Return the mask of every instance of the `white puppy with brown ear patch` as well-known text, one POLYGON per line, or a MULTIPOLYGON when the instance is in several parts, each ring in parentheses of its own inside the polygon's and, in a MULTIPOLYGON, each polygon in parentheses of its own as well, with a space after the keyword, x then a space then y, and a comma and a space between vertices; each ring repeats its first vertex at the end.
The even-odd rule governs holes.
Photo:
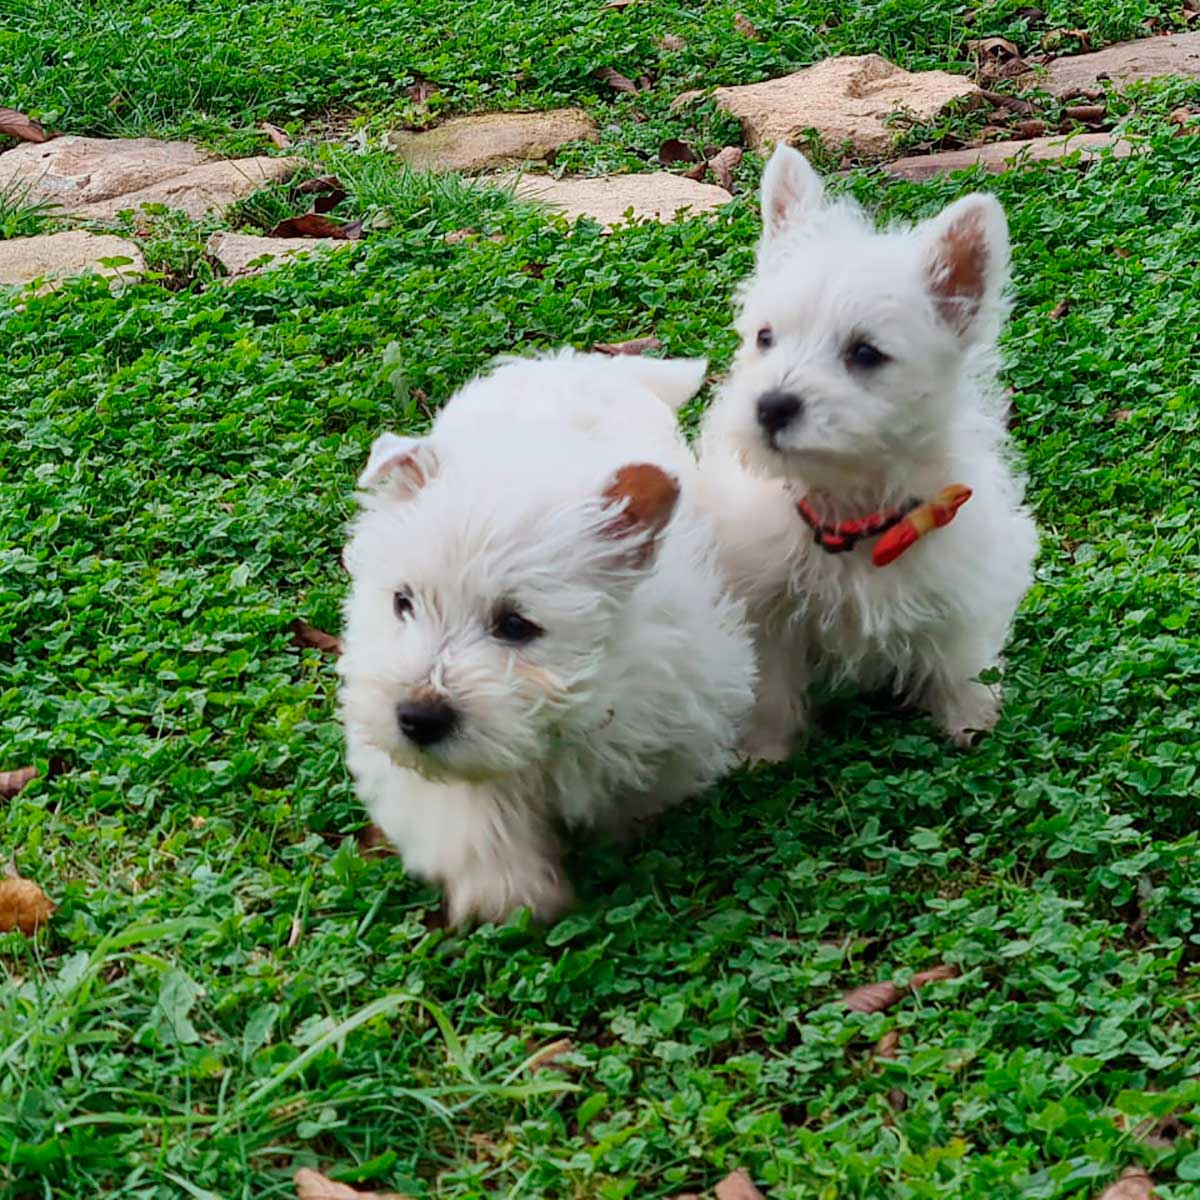
POLYGON ((339 669, 349 765, 363 801, 413 873, 444 885, 452 921, 501 920, 520 905, 549 920, 568 906, 571 892, 560 863, 558 825, 621 827, 707 788, 728 768, 753 701, 754 652, 740 602, 730 596, 717 567, 713 525, 695 502, 695 462, 678 431, 674 410, 699 390, 705 363, 581 355, 568 351, 543 359, 506 361, 453 396, 426 438, 379 437, 360 480, 362 505, 344 558, 352 576, 339 669))
POLYGON ((782 760, 805 721, 806 697, 815 679, 895 688, 923 706, 946 734, 960 744, 996 723, 999 693, 977 677, 999 663, 1015 612, 1031 581, 1038 539, 1012 458, 997 374, 996 340, 1005 316, 1009 254, 1006 218, 996 199, 984 194, 967 195, 917 227, 879 231, 853 202, 827 198, 821 180, 799 152, 781 146, 768 164, 762 184, 763 231, 755 272, 741 292, 740 347, 727 382, 706 420, 701 443, 702 497, 718 523, 722 562, 737 593, 747 598, 759 648, 759 699, 745 747, 751 757, 782 760))

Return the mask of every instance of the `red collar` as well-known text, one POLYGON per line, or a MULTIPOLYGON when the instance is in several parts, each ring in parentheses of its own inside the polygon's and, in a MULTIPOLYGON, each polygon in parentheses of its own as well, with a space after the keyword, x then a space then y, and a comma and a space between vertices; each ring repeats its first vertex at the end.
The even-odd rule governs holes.
POLYGON ((856 519, 840 521, 822 521, 805 496, 796 503, 797 512, 814 533, 816 543, 830 554, 850 552, 864 538, 879 537, 872 553, 872 562, 879 567, 890 564, 920 538, 933 529, 948 524, 971 495, 971 490, 960 484, 952 484, 939 491, 932 500, 924 502, 912 497, 899 506, 878 511, 856 519))

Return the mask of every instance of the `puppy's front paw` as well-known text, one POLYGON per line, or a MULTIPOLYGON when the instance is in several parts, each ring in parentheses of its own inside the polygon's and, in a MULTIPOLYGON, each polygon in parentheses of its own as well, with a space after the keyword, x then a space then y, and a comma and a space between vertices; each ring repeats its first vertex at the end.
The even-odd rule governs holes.
POLYGON ((457 926, 488 922, 502 923, 519 908, 528 907, 538 923, 549 924, 564 914, 574 903, 573 889, 556 864, 538 863, 521 868, 488 864, 477 867, 468 875, 447 880, 445 886, 447 915, 450 923, 457 926))
POLYGON ((758 762, 779 763, 787 761, 791 757, 793 739, 774 730, 762 730, 749 733, 743 737, 738 751, 746 764, 758 762))
POLYGON ((930 715, 952 743, 961 748, 968 749, 976 745, 982 737, 993 729, 999 719, 1001 704, 999 693, 984 685, 971 681, 956 690, 942 693, 930 702, 930 715))

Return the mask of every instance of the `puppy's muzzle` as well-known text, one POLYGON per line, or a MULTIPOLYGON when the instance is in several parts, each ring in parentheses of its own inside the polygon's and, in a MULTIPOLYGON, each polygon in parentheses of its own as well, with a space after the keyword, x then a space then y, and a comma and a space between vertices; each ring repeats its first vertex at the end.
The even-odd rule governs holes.
POLYGON ((759 397, 756 407, 757 420, 769 443, 773 446, 778 435, 802 417, 804 406, 802 398, 792 393, 779 390, 772 390, 759 397))
POLYGON ((401 702, 397 707, 397 718, 402 734, 417 747, 425 748, 443 741, 452 734, 458 723, 457 713, 448 703, 437 700, 401 702))

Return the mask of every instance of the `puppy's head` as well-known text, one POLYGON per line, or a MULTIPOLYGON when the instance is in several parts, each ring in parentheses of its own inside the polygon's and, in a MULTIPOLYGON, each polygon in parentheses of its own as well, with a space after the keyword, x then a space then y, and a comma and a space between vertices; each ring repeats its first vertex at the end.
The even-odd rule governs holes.
POLYGON ((361 479, 363 507, 344 557, 352 577, 340 664, 343 714, 352 733, 385 751, 395 762, 431 777, 483 781, 542 764, 562 740, 586 738, 605 713, 596 680, 636 582, 652 571, 661 536, 673 513, 680 489, 673 476, 654 464, 613 462, 611 454, 567 430, 554 442, 491 430, 486 438, 448 438, 436 432, 426 441, 383 435, 375 444, 361 479))
POLYGON ((762 183, 763 230, 755 273, 743 289, 738 323, 742 343, 714 417, 721 432, 732 437, 746 463, 762 473, 833 485, 850 477, 890 473, 934 444, 952 416, 961 377, 973 353, 991 346, 1002 322, 1008 265, 1007 225, 1000 204, 990 196, 975 193, 956 201, 934 218, 912 228, 877 231, 852 203, 829 199, 820 179, 800 153, 780 146, 768 164, 762 183))

